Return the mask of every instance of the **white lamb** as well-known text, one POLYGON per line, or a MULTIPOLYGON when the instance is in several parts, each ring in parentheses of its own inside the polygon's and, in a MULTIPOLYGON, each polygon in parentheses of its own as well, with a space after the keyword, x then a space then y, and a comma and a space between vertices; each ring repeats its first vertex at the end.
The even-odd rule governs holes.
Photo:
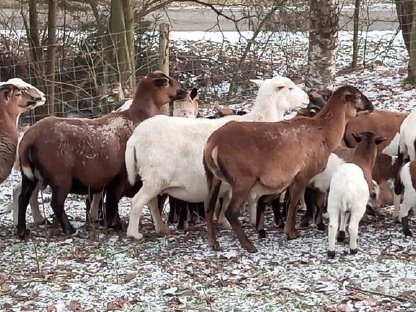
POLYGON ((358 144, 354 152, 353 163, 347 163, 343 164, 334 172, 332 176, 328 198, 328 214, 329 218, 328 235, 328 258, 335 258, 335 240, 339 222, 340 224, 340 229, 338 237, 338 241, 343 241, 345 238, 345 228, 347 220, 347 211, 350 215, 349 225, 350 245, 350 251, 352 255, 358 252, 357 246, 358 226, 366 210, 366 205, 370 197, 370 190, 374 189, 371 173, 377 153, 376 146, 385 140, 384 138, 375 138, 373 133, 369 132, 364 132, 355 137, 358 144))
MULTIPOLYGON (((147 203, 153 215, 157 216, 153 221, 155 225, 156 232, 164 232, 168 231, 157 209, 157 194, 164 193, 188 202, 202 202, 207 198, 208 190, 202 159, 205 143, 212 132, 231 120, 249 120, 275 121, 282 120, 285 112, 289 110, 304 107, 309 103, 308 95, 288 78, 284 77, 277 77, 263 81, 255 81, 260 87, 252 112, 241 116, 231 116, 218 119, 190 119, 162 116, 155 116, 143 122, 137 127, 127 143, 125 158, 129 181, 133 185, 138 174, 142 180, 143 185, 139 192, 133 198, 127 235, 139 240, 143 238, 139 230, 139 220, 143 206, 147 203)), ((223 187, 221 191, 222 196, 227 189, 223 187)))

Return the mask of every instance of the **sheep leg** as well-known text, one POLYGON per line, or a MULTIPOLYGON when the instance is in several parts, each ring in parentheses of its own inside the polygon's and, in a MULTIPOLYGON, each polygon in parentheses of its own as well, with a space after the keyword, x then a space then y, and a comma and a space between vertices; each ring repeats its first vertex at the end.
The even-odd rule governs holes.
POLYGON ((224 195, 219 201, 219 205, 218 206, 219 211, 218 218, 217 217, 218 222, 223 228, 227 229, 231 229, 231 225, 230 224, 225 216, 225 212, 227 209, 229 205, 231 198, 231 192, 229 191, 227 191, 224 195))
POLYGON ((158 201, 157 196, 150 200, 147 205, 150 211, 155 228, 155 232, 157 233, 170 234, 170 230, 162 220, 158 205, 158 201))
POLYGON ((152 200, 157 197, 161 190, 154 188, 145 181, 144 181, 142 186, 137 194, 133 198, 131 202, 131 207, 128 227, 127 230, 127 236, 133 238, 137 240, 142 240, 143 236, 139 231, 139 227, 140 219, 143 207, 152 200))
POLYGON ((107 187, 106 192, 106 208, 105 206, 107 228, 111 228, 117 231, 122 229, 121 221, 118 210, 118 204, 120 199, 123 195, 124 189, 124 184, 114 182, 112 185, 107 187))
POLYGON ((92 223, 96 223, 99 222, 99 218, 100 202, 102 202, 103 194, 102 192, 94 194, 93 195, 92 200, 91 202, 89 214, 90 214, 91 221, 92 223))
POLYGON ((284 228, 284 232, 287 236, 288 239, 297 239, 298 235, 296 228, 296 219, 298 204, 301 196, 306 185, 306 183, 298 180, 293 183, 289 188, 289 204, 287 216, 287 220, 284 228))
POLYGON ((316 205, 315 209, 316 209, 315 223, 317 226, 318 230, 323 231, 325 230, 325 225, 323 221, 323 213, 325 209, 326 203, 326 199, 327 195, 326 192, 322 192, 318 190, 317 189, 316 200, 316 205))
POLYGON ((403 232, 405 235, 406 236, 412 236, 412 232, 410 231, 409 226, 408 217, 409 211, 414 204, 413 200, 409 200, 409 196, 404 196, 404 198, 403 202, 400 207, 400 214, 399 216, 401 220, 403 232))
MULTIPOLYGON (((272 210, 274 214, 274 219, 275 223, 278 228, 283 228, 284 226, 284 222, 283 217, 281 212, 284 208, 285 202, 281 202, 279 197, 278 199, 275 199, 271 202, 272 210)), ((283 197, 285 193, 284 191, 283 195, 283 197)), ((283 194, 279 195, 282 196, 282 195, 283 194)))
POLYGON ((311 219, 312 221, 314 214, 314 213, 316 209, 316 189, 313 189, 309 187, 307 187, 303 195, 304 203, 305 201, 306 210, 305 214, 302 216, 301 221, 301 226, 304 227, 308 227, 311 219))
POLYGON ((18 237, 22 239, 26 238, 29 233, 26 228, 26 214, 28 203, 29 205, 30 198, 38 182, 37 180, 31 180, 27 178, 23 173, 22 175, 21 191, 18 200, 18 212, 17 229, 17 233, 18 237))
POLYGON ((39 182, 38 182, 30 198, 29 204, 30 204, 33 219, 35 224, 39 225, 44 224, 48 224, 48 220, 45 217, 44 218, 40 212, 38 200, 38 194, 42 187, 41 183, 39 182))
POLYGON ((247 205, 250 218, 250 222, 252 225, 256 225, 257 223, 256 204, 256 203, 258 199, 256 195, 255 194, 251 194, 248 199, 247 205))
POLYGON ((69 221, 67 216, 64 210, 64 206, 65 200, 70 190, 71 186, 64 183, 58 183, 59 187, 52 187, 52 192, 51 205, 56 218, 60 224, 65 234, 74 234, 75 230, 69 221))
POLYGON ((347 218, 346 213, 345 211, 341 211, 340 214, 340 226, 337 239, 338 242, 343 242, 345 241, 345 237, 346 221, 347 218))
POLYGON ((401 222, 400 209, 401 211, 400 204, 401 198, 401 194, 397 195, 398 194, 394 194, 394 206, 393 215, 393 219, 399 222, 401 222))
POLYGON ((261 238, 265 238, 266 236, 267 235, 265 230, 264 229, 264 214, 266 205, 265 201, 265 197, 264 195, 260 197, 257 202, 256 221, 256 228, 260 237, 261 238))
POLYGON ((177 204, 177 199, 171 196, 169 196, 169 203, 170 209, 169 211, 168 222, 172 224, 176 222, 177 210, 176 208, 177 204))
POLYGON ((335 246, 336 234, 338 229, 339 221, 339 214, 340 208, 338 203, 331 203, 331 206, 328 206, 329 221, 328 230, 328 249, 327 253, 328 257, 329 258, 333 259, 335 256, 335 246))
POLYGON ((251 253, 258 252, 256 248, 250 241, 246 235, 238 219, 242 208, 246 201, 251 189, 257 181, 254 179, 249 178, 247 179, 241 179, 238 184, 232 185, 232 197, 229 205, 225 213, 225 215, 230 223, 234 232, 239 240, 242 247, 251 253))
POLYGON ((187 221, 188 217, 188 203, 182 200, 177 199, 177 203, 179 207, 179 218, 177 228, 183 230, 185 227, 185 221, 187 221))
MULTIPOLYGON (((351 211, 350 221, 349 224, 349 229, 348 227, 350 238, 350 253, 355 255, 358 251, 357 247, 357 243, 358 231, 359 223, 365 212, 365 208, 363 212, 360 211, 356 208, 351 211)), ((364 206, 365 207, 365 203, 364 206)))
POLYGON ((221 180, 212 175, 209 171, 206 171, 209 189, 207 200, 205 204, 207 229, 208 245, 214 250, 219 250, 220 246, 216 238, 216 234, 213 222, 214 214, 219 193, 221 185, 221 180))

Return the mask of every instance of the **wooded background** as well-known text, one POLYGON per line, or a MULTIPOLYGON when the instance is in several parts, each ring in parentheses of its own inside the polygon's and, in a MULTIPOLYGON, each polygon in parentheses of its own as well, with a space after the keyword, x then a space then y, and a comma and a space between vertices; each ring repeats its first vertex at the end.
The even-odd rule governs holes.
MULTIPOLYGON (((337 69, 335 63, 338 46, 338 32, 346 28, 346 23, 353 24, 352 60, 348 70, 359 70, 373 64, 374 58, 367 57, 368 49, 364 35, 374 24, 384 20, 370 15, 383 1, 359 0, 350 1, 328 0, 290 1, 281 0, 271 1, 254 0, 234 1, 128 0, 44 0, 2 1, 3 8, 0 13, 0 82, 17 76, 35 85, 47 94, 48 104, 30 113, 32 122, 47 115, 95 117, 109 111, 125 98, 131 96, 138 79, 149 72, 161 68, 161 62, 166 61, 170 72, 188 87, 196 87, 205 89, 204 101, 211 102, 242 98, 251 90, 249 78, 271 78, 277 71, 311 88, 332 87, 337 69), (238 44, 231 44, 225 40, 221 43, 167 41, 170 53, 168 61, 164 56, 167 48, 163 44, 160 27, 165 27, 161 12, 168 16, 168 8, 183 8, 187 6, 205 8, 217 16, 209 30, 221 31, 221 20, 231 23, 242 38, 238 44), (300 42, 292 39, 291 34, 305 33, 309 42, 300 42), (349 5, 353 14, 342 17, 341 10, 349 5), (300 50, 307 51, 307 57, 299 61, 296 55, 300 50), (251 30, 248 36, 242 30, 251 30)), ((416 20, 412 19, 416 12, 416 6, 412 0, 384 1, 384 5, 397 12, 397 16, 410 57, 408 81, 413 83, 416 64, 416 30, 416 20)))

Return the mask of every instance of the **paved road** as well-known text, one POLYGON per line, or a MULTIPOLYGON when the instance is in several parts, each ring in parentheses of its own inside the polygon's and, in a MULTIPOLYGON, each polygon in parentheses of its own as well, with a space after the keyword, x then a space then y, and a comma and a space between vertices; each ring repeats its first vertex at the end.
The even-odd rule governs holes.
MULTIPOLYGON (((171 29, 175 31, 216 31, 220 30, 225 31, 236 31, 234 23, 222 17, 218 17, 216 13, 207 8, 187 7, 178 7, 165 10, 160 10, 147 18, 160 24, 162 21, 171 23, 171 29)), ((370 22, 371 26, 368 30, 397 30, 398 24, 394 5, 384 5, 383 7, 377 6, 372 6, 369 13, 371 18, 370 22)), ((23 28, 21 16, 18 10, 6 9, 2 8, 0 11, 0 32, 4 26, 13 22, 13 28, 23 28)), ((352 22, 353 9, 343 9, 340 24, 344 30, 352 30, 353 25, 352 22)), ((81 20, 91 20, 92 16, 88 12, 88 16, 81 14, 75 19, 72 20, 70 16, 67 16, 66 22, 78 24, 81 20)), ((232 11, 228 10, 224 10, 224 14, 230 15, 234 14, 237 19, 242 17, 242 11, 235 7, 232 11)), ((239 30, 250 30, 248 23, 239 23, 239 30)), ((288 13, 288 20, 292 22, 296 16, 290 16, 294 13, 288 13)), ((58 19, 58 25, 64 22, 62 14, 58 19)), ((46 19, 46 14, 41 14, 40 19, 46 19)))
MULTIPOLYGON (((164 11, 160 11, 147 18, 153 20, 157 19, 159 23, 162 21, 171 23, 172 30, 179 31, 208 31, 217 31, 221 29, 223 31, 236 31, 235 25, 232 21, 228 20, 223 17, 218 17, 216 13, 209 9, 204 8, 186 7, 174 8, 164 11)), ((396 30, 399 26, 394 5, 386 6, 374 6, 369 12, 370 19, 369 24, 369 30, 396 30)), ((352 18, 353 14, 353 9, 343 9, 340 21, 340 25, 343 30, 351 31, 353 28, 352 18)), ((239 30, 250 30, 248 23, 239 23, 239 30)), ((242 17, 241 10, 236 9, 232 12, 236 19, 242 17)), ((296 15, 290 16, 290 11, 286 19, 292 22, 296 19, 296 15)), ((223 14, 231 15, 227 9, 223 14)))

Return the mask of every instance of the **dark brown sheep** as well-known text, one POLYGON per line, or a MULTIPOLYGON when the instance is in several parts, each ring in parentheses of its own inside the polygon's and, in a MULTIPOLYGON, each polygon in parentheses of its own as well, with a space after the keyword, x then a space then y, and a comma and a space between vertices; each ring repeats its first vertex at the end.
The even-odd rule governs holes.
POLYGON ((216 250, 220 246, 216 239, 213 224, 213 213, 222 181, 229 183, 232 189, 232 198, 226 212, 226 216, 242 246, 250 252, 255 252, 256 248, 249 240, 245 234, 238 219, 239 213, 251 192, 260 195, 279 193, 289 187, 289 204, 287 221, 284 230, 290 240, 298 236, 295 226, 297 208, 300 197, 311 178, 323 170, 330 154, 337 146, 344 135, 346 123, 350 119, 356 116, 358 111, 372 111, 374 107, 370 101, 358 90, 351 86, 344 86, 335 91, 331 96, 326 105, 314 118, 296 118, 291 120, 276 122, 230 122, 214 132, 208 140, 205 147, 203 160, 206 172, 209 190, 206 206, 206 214, 209 245, 216 250))
POLYGON ((19 146, 20 165, 22 172, 22 189, 19 199, 19 207, 17 232, 20 237, 26 237, 26 225, 25 218, 27 206, 31 195, 39 179, 46 185, 50 185, 52 192, 51 206, 65 233, 69 234, 75 232, 64 211, 64 203, 68 193, 86 194, 106 191, 106 221, 108 227, 121 228, 118 212, 118 202, 128 185, 124 158, 126 143, 136 126, 142 121, 159 113, 162 105, 174 100, 184 98, 187 94, 177 81, 158 71, 147 75, 139 82, 131 107, 123 112, 112 112, 102 117, 95 119, 77 119, 48 117, 38 122, 26 131, 19 146))

